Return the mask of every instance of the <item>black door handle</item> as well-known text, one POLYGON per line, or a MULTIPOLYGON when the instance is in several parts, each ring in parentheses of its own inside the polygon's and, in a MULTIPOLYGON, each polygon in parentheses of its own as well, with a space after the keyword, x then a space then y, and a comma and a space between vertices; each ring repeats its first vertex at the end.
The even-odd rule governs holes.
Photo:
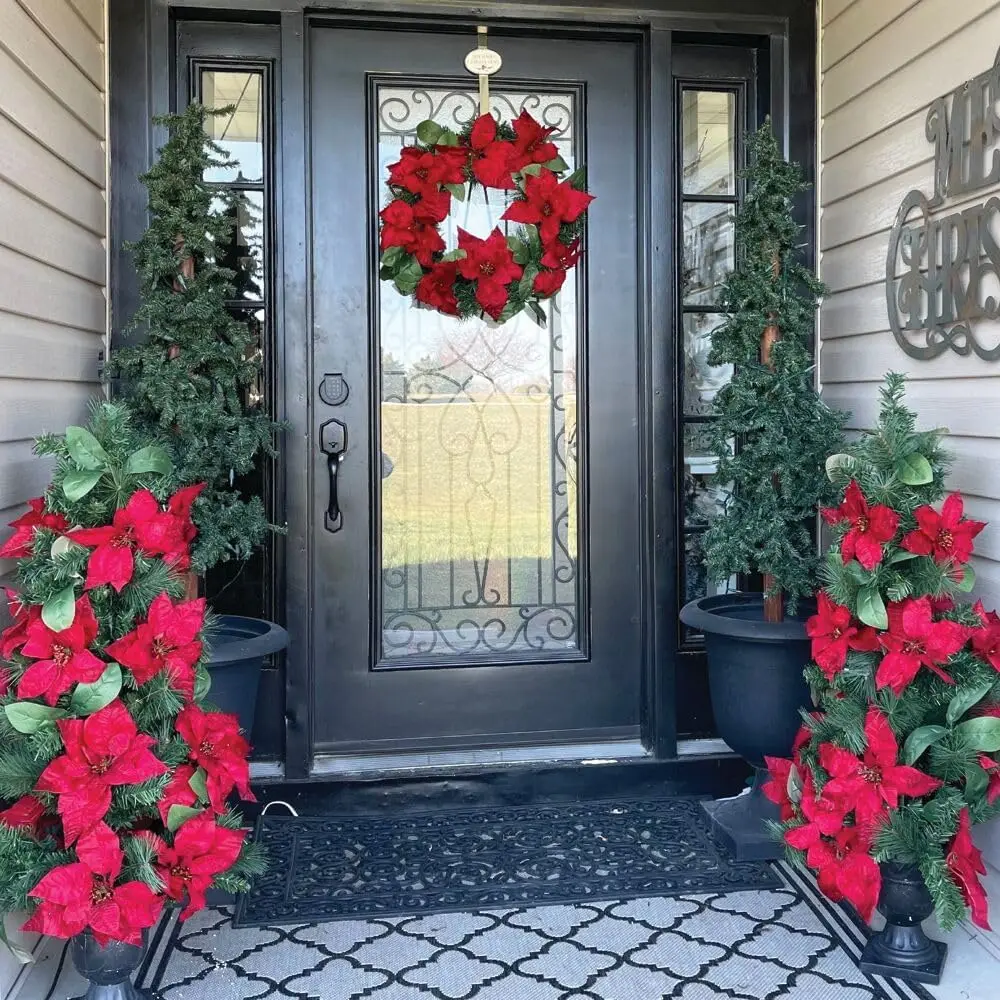
POLYGON ((343 525, 343 517, 339 502, 338 481, 340 464, 346 454, 347 446, 347 428, 343 422, 334 418, 323 423, 320 428, 320 449, 327 457, 327 465, 329 485, 328 503, 323 522, 327 531, 334 532, 340 531, 343 525))

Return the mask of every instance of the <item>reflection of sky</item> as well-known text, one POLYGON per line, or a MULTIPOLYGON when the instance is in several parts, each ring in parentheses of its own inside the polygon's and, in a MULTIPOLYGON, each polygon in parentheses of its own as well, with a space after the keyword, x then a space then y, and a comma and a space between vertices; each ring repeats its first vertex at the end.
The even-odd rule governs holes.
POLYGON ((263 176, 263 148, 261 143, 244 140, 226 140, 216 140, 219 146, 234 160, 238 161, 238 167, 230 168, 216 168, 206 171, 205 179, 210 182, 234 182, 241 171, 243 180, 260 181, 263 176))
MULTIPOLYGON (((410 296, 401 296, 388 282, 379 282, 381 349, 406 366, 427 357, 436 358, 443 352, 477 340, 476 329, 492 324, 480 319, 459 320, 430 310, 415 307, 410 296)), ((553 336, 562 335, 562 367, 572 367, 576 351, 576 329, 577 283, 579 271, 574 269, 556 298, 540 302, 548 318, 546 329, 541 327, 524 311, 504 324, 502 341, 509 338, 518 345, 516 369, 492 373, 498 383, 520 384, 529 378, 549 378, 552 360, 550 354, 553 336), (553 314, 553 302, 558 305, 558 315, 553 314)), ((459 227, 480 238, 485 238, 497 227, 512 235, 519 226, 500 221, 511 196, 503 191, 474 185, 464 203, 453 198, 451 214, 440 226, 447 250, 457 249, 459 227)), ((389 165, 397 161, 403 144, 412 141, 412 135, 383 135, 379 143, 379 177, 384 183, 389 165)), ((559 142, 560 153, 572 170, 571 142, 559 142)), ((482 339, 495 344, 498 338, 495 334, 482 339)), ((565 102, 566 96, 561 94, 558 101, 565 102)))

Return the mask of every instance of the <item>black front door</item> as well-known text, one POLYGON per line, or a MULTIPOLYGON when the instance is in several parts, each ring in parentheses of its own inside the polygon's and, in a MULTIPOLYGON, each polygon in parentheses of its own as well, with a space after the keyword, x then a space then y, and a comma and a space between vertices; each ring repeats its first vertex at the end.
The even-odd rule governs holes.
MULTIPOLYGON (((291 508, 310 511, 312 743, 315 754, 479 748, 638 739, 645 625, 642 574, 638 312, 637 46, 631 42, 490 33, 504 67, 491 81, 492 111, 510 120, 524 109, 552 127, 564 160, 586 165, 592 194, 585 256, 540 328, 526 314, 500 326, 448 318, 415 307, 377 277, 377 214, 383 203, 386 169, 425 118, 458 128, 478 111, 476 81, 462 70, 475 35, 313 25, 308 41, 311 365, 307 419, 291 431, 311 439, 311 494, 291 508), (330 517, 331 490, 340 510, 330 517)), ((479 192, 447 222, 445 236, 455 246, 457 225, 485 237, 505 210, 500 191, 479 192)))

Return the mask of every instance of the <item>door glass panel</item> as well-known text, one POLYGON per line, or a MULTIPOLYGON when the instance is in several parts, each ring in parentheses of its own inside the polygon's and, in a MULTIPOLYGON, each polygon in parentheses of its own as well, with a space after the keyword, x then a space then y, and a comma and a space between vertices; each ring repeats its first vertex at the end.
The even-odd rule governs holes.
MULTIPOLYGON (((421 662, 523 661, 585 654, 585 630, 581 630, 578 497, 579 442, 577 389, 579 269, 574 270, 556 299, 542 303, 548 321, 543 329, 524 313, 501 325, 476 319, 461 321, 415 306, 386 283, 379 282, 381 505, 381 660, 394 668, 421 662)), ((478 94, 472 91, 395 85, 379 87, 376 95, 379 189, 403 145, 414 142, 416 126, 427 118, 458 131, 478 114, 478 94)), ((510 122, 523 110, 556 131, 552 139, 572 169, 578 144, 573 93, 491 92, 492 113, 510 122)), ((465 203, 456 202, 441 231, 449 250, 457 246, 457 227, 484 238, 498 225, 508 202, 504 191, 475 188, 465 203)))
POLYGON ((708 91, 685 89, 682 94, 683 178, 683 194, 699 196, 730 196, 735 194, 736 186, 736 94, 732 91, 708 91))
POLYGON ((711 333, 725 320, 724 316, 718 314, 689 312, 682 315, 684 361, 683 384, 683 396, 684 412, 685 416, 707 416, 713 413, 713 402, 719 390, 731 379, 733 365, 710 366, 708 361, 711 345, 711 333))
POLYGON ((734 262, 734 206, 728 203, 702 202, 686 202, 683 207, 684 242, 683 251, 683 305, 717 305, 725 277, 732 270, 734 262))
POLYGON ((231 108, 227 114, 207 117, 206 128, 209 135, 237 164, 231 167, 213 168, 206 172, 206 181, 232 183, 258 182, 263 180, 263 157, 264 149, 262 96, 263 86, 263 74, 261 70, 237 71, 202 69, 200 84, 201 101, 209 109, 231 108))

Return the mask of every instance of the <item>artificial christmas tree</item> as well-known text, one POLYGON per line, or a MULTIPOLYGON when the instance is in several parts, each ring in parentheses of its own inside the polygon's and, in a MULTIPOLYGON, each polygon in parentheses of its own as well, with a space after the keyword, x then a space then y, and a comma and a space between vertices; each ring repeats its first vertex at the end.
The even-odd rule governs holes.
MULTIPOLYGON (((236 166, 205 133, 206 116, 232 114, 233 108, 210 111, 194 103, 181 114, 155 119, 170 132, 154 166, 141 178, 148 192, 150 225, 139 241, 131 246, 140 283, 141 305, 132 321, 138 342, 112 352, 108 374, 121 379, 120 394, 132 411, 138 429, 163 437, 180 484, 205 484, 190 510, 197 533, 191 547, 191 571, 199 575, 228 560, 247 560, 272 530, 261 496, 242 492, 238 479, 255 471, 255 463, 275 454, 275 439, 281 428, 259 403, 250 403, 250 390, 259 384, 262 371, 261 348, 246 318, 233 313, 231 306, 252 276, 244 267, 231 270, 234 228, 251 207, 240 196, 205 181, 206 172, 236 166)), ((237 616, 221 616, 211 636, 216 697, 220 705, 238 713, 245 729, 251 730, 259 670, 265 656, 285 646, 285 631, 269 622, 237 616), (214 666, 227 664, 224 674, 214 666)), ((197 596, 197 582, 189 577, 188 596, 197 596)))
POLYGON ((825 405, 815 389, 812 337, 815 308, 823 287, 801 260, 800 229, 792 215, 792 199, 807 187, 797 166, 784 161, 768 122, 750 138, 746 196, 736 215, 737 268, 726 279, 721 304, 727 320, 712 333, 709 364, 733 366, 732 379, 715 395, 713 433, 718 462, 716 482, 726 484, 727 499, 705 535, 709 580, 725 580, 739 574, 762 576, 764 594, 727 594, 693 600, 681 612, 682 621, 705 634, 713 710, 719 735, 758 770, 751 796, 709 806, 715 831, 742 859, 776 857, 775 845, 768 835, 765 821, 776 816, 760 793, 764 756, 788 754, 798 723, 797 709, 806 693, 800 674, 809 652, 802 617, 795 618, 798 601, 815 593, 818 560, 813 533, 817 505, 833 500, 833 490, 824 473, 824 460, 842 442, 841 416, 825 405))
POLYGON ((941 431, 917 432, 914 414, 905 407, 903 377, 890 374, 883 390, 878 429, 827 462, 830 477, 843 494, 839 505, 822 511, 838 538, 827 555, 817 614, 808 621, 813 660, 806 672, 815 710, 807 715, 791 760, 768 760, 772 778, 764 792, 782 809, 781 835, 791 850, 817 873, 820 886, 833 900, 847 899, 867 921, 877 905, 890 920, 890 931, 871 941, 862 967, 884 974, 887 969, 933 982, 939 975, 944 949, 924 938, 918 924, 933 908, 943 928, 952 927, 970 907, 973 921, 986 928, 986 899, 977 876, 985 870, 969 835, 970 827, 1000 812, 997 752, 1000 748, 1000 620, 995 613, 956 598, 973 587, 974 575, 968 560, 983 523, 964 517, 962 499, 954 493, 941 504, 948 461, 941 447, 941 431), (900 910, 900 898, 915 909, 908 918, 900 910))
POLYGON ((90 428, 70 427, 64 438, 41 439, 37 450, 57 457, 51 487, 15 525, 15 533, 0 549, 0 558, 17 558, 16 590, 7 592, 14 623, 0 635, 0 798, 11 804, 0 813, 0 910, 31 910, 26 929, 63 937, 87 936, 76 951, 93 963, 101 947, 115 941, 137 947, 168 901, 185 904, 185 916, 202 907, 208 885, 241 892, 262 868, 260 848, 246 841, 240 816, 226 805, 233 789, 248 795, 247 745, 234 718, 209 710, 203 703, 208 685, 204 667, 204 600, 184 600, 183 574, 195 535, 189 511, 200 486, 179 488, 167 451, 133 426, 126 407, 107 403, 96 406, 90 428))

